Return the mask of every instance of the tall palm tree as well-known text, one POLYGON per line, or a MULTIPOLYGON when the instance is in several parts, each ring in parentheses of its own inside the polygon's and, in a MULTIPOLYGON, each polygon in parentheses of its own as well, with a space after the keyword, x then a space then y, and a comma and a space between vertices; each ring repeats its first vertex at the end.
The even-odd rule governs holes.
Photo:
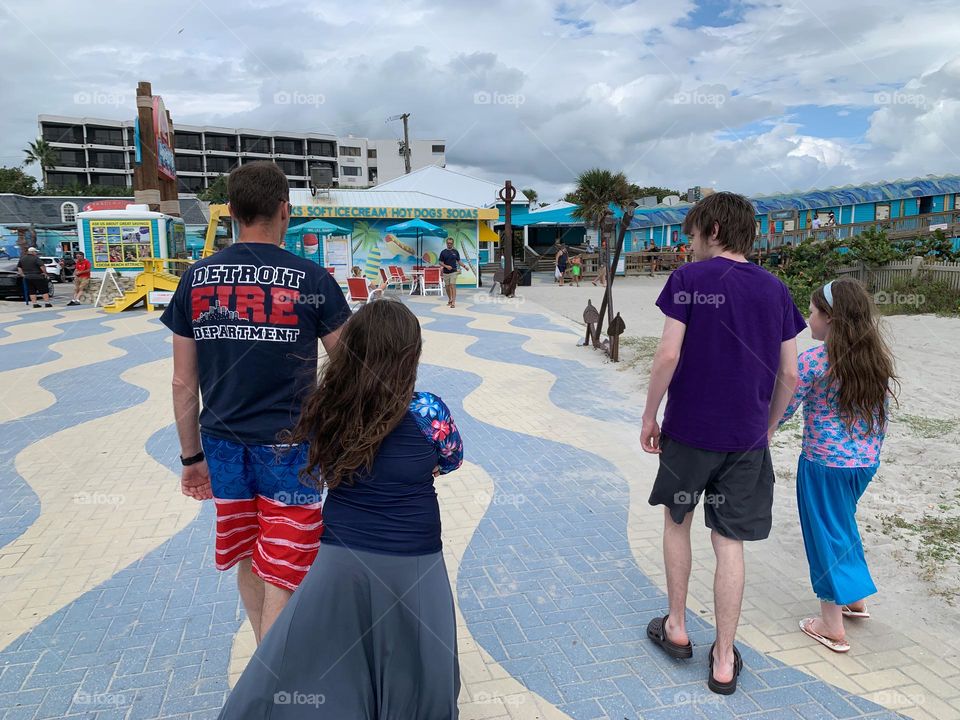
POLYGON ((35 142, 30 142, 25 150, 25 158, 24 165, 31 165, 36 163, 40 166, 42 173, 44 186, 47 186, 47 171, 54 167, 58 157, 57 152, 49 143, 42 138, 38 138, 35 142))
POLYGON ((631 185, 623 172, 614 173, 608 170, 593 168, 580 174, 577 181, 577 188, 572 194, 573 201, 579 206, 572 212, 573 216, 586 222, 591 226, 597 226, 611 203, 624 208, 633 198, 631 185))
POLYGON ((521 190, 521 192, 527 199, 530 203, 537 204, 538 200, 538 193, 535 189, 531 188, 521 190))

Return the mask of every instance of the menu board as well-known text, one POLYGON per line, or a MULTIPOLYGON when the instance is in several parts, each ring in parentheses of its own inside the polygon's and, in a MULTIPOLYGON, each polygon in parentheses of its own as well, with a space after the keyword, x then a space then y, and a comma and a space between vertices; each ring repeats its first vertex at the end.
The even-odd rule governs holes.
POLYGON ((350 245, 346 236, 333 236, 327 238, 325 244, 325 266, 335 268, 335 277, 339 281, 350 276, 350 258, 349 251, 350 245))
POLYGON ((137 268, 142 266, 142 258, 153 258, 153 232, 150 220, 126 220, 89 220, 89 230, 93 253, 93 267, 98 268, 137 268))

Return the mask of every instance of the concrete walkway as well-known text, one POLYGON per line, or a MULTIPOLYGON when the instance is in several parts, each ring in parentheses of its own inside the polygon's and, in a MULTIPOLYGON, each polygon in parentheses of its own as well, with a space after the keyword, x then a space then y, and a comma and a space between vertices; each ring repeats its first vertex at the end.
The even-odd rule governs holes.
MULTIPOLYGON (((705 533, 699 527, 689 619, 696 650, 692 662, 671 661, 651 647, 643 635, 647 620, 666 609, 659 555, 660 512, 645 504, 656 463, 637 449, 637 400, 597 352, 576 347, 577 332, 567 321, 531 304, 505 304, 482 293, 465 293, 454 311, 434 299, 410 301, 423 322, 425 346, 419 387, 440 393, 452 409, 464 439, 467 461, 461 470, 437 482, 443 512, 445 552, 458 606, 463 718, 786 718, 895 717, 892 707, 918 718, 960 718, 960 669, 953 663, 919 651, 923 642, 887 633, 880 618, 857 635, 857 650, 844 659, 814 645, 778 617, 816 607, 806 587, 785 576, 780 586, 749 581, 741 646, 746 666, 737 695, 722 699, 706 691, 706 650, 711 642, 709 583, 712 568, 704 552, 705 533), (882 662, 885 652, 908 657, 912 669, 882 662)), ((6 304, 0 307, 0 609, 0 718, 214 718, 253 647, 231 575, 213 569, 213 511, 178 494, 176 441, 169 405, 170 349, 168 334, 144 311, 112 316, 85 309, 33 311, 6 304)), ((751 549, 747 575, 763 552, 762 543, 751 549)))

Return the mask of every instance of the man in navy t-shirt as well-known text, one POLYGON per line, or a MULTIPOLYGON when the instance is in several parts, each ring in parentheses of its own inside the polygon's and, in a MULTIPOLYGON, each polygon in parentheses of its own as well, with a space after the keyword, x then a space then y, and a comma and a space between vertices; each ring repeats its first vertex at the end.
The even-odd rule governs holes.
POLYGON ((785 285, 777 278, 744 258, 755 243, 755 211, 747 198, 722 191, 699 201, 685 217, 683 232, 691 239, 696 261, 674 270, 656 303, 666 317, 663 335, 654 359, 641 432, 643 450, 660 455, 660 468, 648 502, 665 507, 664 551, 670 614, 651 620, 647 636, 674 658, 693 657, 685 625, 685 604, 690 571, 692 512, 702 495, 717 561, 715 585, 717 638, 709 657, 708 687, 716 694, 734 693, 742 663, 734 643, 744 587, 743 541, 765 539, 771 530, 774 475, 767 443, 794 392, 798 375, 796 337, 806 326, 785 285), (661 434, 656 415, 665 392, 667 399, 661 434))
POLYGON ((199 500, 214 498, 217 512, 216 566, 223 571, 238 563, 238 588, 258 642, 263 637, 311 565, 319 547, 322 524, 319 491, 299 483, 306 447, 284 446, 279 434, 297 424, 304 395, 317 384, 318 339, 328 353, 337 343, 340 327, 351 314, 340 288, 324 268, 279 247, 290 221, 289 186, 283 173, 273 162, 254 162, 234 170, 228 178, 229 211, 239 227, 238 242, 192 265, 184 274, 161 321, 174 332, 174 405, 183 466, 182 491, 199 500))
POLYGON ((461 260, 459 252, 454 247, 454 241, 451 237, 446 239, 446 248, 442 250, 439 256, 439 261, 442 267, 442 275, 447 296, 448 296, 448 307, 455 307, 456 297, 456 285, 459 274, 459 270, 461 266, 466 267, 461 260))

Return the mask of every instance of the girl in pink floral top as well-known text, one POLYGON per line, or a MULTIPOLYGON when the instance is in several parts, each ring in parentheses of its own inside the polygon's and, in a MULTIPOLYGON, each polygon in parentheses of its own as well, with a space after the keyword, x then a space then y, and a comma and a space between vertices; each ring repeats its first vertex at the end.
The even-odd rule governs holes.
POLYGON ((851 648, 845 637, 843 617, 869 618, 863 598, 876 592, 865 559, 856 520, 857 503, 877 471, 888 416, 889 398, 896 383, 892 356, 882 337, 871 299, 859 282, 842 278, 817 289, 811 297, 809 323, 813 337, 825 343, 799 355, 799 379, 795 394, 780 423, 787 421, 803 404, 804 425, 802 449, 797 472, 798 509, 813 589, 821 601, 821 616, 802 620, 799 626, 803 632, 835 652, 846 652, 851 648))
POLYGON ((830 389, 829 364, 826 345, 821 345, 801 353, 798 360, 799 368, 799 382, 793 398, 786 411, 782 422, 790 418, 802 403, 804 420, 802 456, 812 462, 829 467, 875 467, 879 465, 880 451, 884 437, 884 428, 876 428, 872 433, 864 420, 856 418, 850 430, 841 418, 836 396, 830 389))

